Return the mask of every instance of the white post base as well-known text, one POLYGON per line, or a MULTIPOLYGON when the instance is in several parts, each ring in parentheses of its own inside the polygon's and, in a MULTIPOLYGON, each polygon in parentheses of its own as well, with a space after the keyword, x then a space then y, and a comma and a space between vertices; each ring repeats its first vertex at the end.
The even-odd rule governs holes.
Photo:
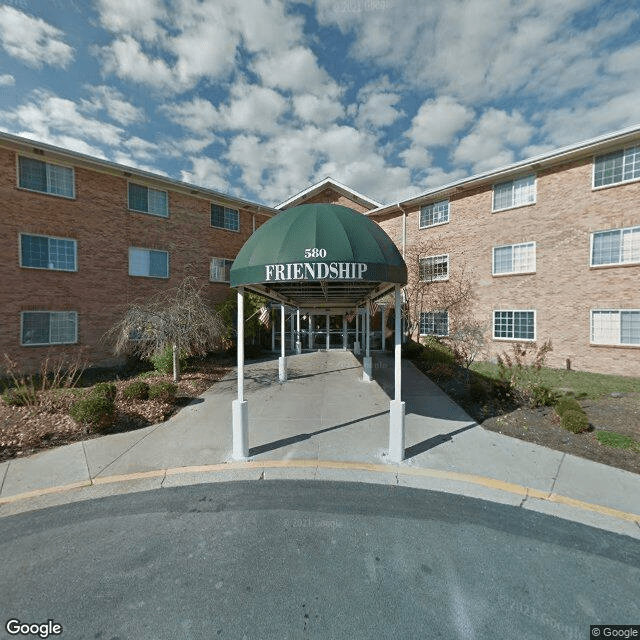
POLYGON ((360 353, 360 342, 356 340, 354 343, 354 355, 359 355, 360 353))
POLYGON ((405 402, 397 400, 391 400, 390 405, 389 449, 388 461, 395 463, 399 463, 404 460, 405 450, 405 402))
POLYGON ((233 449, 232 456, 234 460, 244 460, 248 458, 249 447, 248 446, 248 401, 241 401, 236 399, 232 401, 232 421, 233 449))
POLYGON ((299 356, 302 352, 302 342, 300 341, 296 341, 296 352, 299 356))
POLYGON ((372 367, 372 357, 363 357, 363 381, 367 382, 371 382, 373 380, 372 367))
POLYGON ((287 358, 282 356, 278 358, 279 372, 279 382, 287 382, 287 358))

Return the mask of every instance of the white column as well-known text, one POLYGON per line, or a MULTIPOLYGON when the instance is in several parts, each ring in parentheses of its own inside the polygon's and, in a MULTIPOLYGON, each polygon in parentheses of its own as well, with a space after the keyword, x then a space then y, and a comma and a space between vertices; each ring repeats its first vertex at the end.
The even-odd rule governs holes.
POLYGON ((279 358, 279 381, 284 383, 287 379, 286 359, 285 354, 285 308, 284 304, 281 304, 281 355, 279 358))
POLYGON ((232 455, 233 459, 238 460, 246 459, 248 456, 248 405, 244 398, 244 287, 239 287, 237 293, 237 376, 238 398, 232 402, 232 432, 233 448, 232 455))
POLYGON ((398 283, 395 288, 395 341, 394 364, 394 398, 390 403, 389 459, 392 462, 399 463, 404 459, 405 447, 405 404, 401 399, 401 288, 398 283))
POLYGON ((347 322, 346 315, 342 315, 343 335, 343 350, 347 350, 347 322))
POLYGON ((373 380, 372 371, 372 359, 370 353, 370 315, 369 302, 367 302, 365 309, 366 322, 365 331, 366 350, 366 354, 363 360, 363 381, 370 382, 373 380))
POLYGON ((290 319, 290 350, 292 353, 295 349, 295 345, 294 324, 294 318, 293 314, 291 314, 290 319))
POLYGON ((300 331, 301 333, 300 318, 300 310, 298 307, 297 312, 297 322, 296 345, 296 353, 301 355, 302 351, 302 345, 300 331))
POLYGON ((386 339, 385 335, 386 331, 386 322, 387 308, 386 303, 380 305, 381 315, 381 348, 383 352, 386 350, 386 339))
POLYGON ((326 350, 329 351, 330 347, 330 318, 329 314, 326 314, 326 350))
POLYGON ((313 348, 313 335, 314 317, 313 315, 309 315, 309 321, 308 342, 308 348, 311 349, 313 348))
MULTIPOLYGON (((271 322, 272 336, 272 352, 276 352, 275 343, 275 335, 276 331, 275 324, 275 317, 271 317, 271 322)), ((270 316, 273 316, 272 312, 270 309, 270 316)))
POLYGON ((355 329, 354 354, 356 355, 360 355, 360 343, 359 328, 360 310, 356 307, 355 314, 355 318, 356 322, 355 329))

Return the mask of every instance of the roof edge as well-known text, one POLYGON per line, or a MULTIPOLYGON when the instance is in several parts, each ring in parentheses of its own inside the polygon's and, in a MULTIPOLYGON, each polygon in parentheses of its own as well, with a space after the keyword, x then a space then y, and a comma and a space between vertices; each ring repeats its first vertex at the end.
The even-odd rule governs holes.
POLYGON ((362 194, 330 177, 326 178, 314 184, 303 190, 281 203, 275 206, 278 211, 293 205, 298 201, 317 192, 319 193, 324 187, 331 186, 342 192, 346 196, 352 198, 366 206, 371 206, 375 209, 385 206, 380 203, 362 194))

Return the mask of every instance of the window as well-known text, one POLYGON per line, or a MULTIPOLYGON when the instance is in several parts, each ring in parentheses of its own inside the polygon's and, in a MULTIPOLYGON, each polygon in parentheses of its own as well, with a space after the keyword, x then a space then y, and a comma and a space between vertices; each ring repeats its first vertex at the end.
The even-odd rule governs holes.
POLYGON ((493 252, 493 275, 511 274, 520 273, 528 273, 535 272, 536 268, 535 242, 509 245, 494 247, 493 252))
POLYGON ((26 189, 70 198, 74 198, 74 173, 72 168, 48 163, 35 159, 24 157, 19 157, 19 187, 26 189))
POLYGON ((239 214, 238 210, 231 209, 217 204, 211 204, 211 226, 214 227, 236 231, 239 231, 239 214))
POLYGON ((636 263, 640 262, 640 226, 594 233, 591 237, 591 266, 610 265, 632 263, 636 263))
POLYGON ((425 312, 421 312, 420 317, 420 334, 423 335, 448 336, 449 332, 449 324, 448 311, 425 312))
POLYGON ((218 282, 230 282, 230 270, 234 260, 230 260, 222 258, 212 258, 210 269, 210 280, 218 282))
POLYGON ((594 175, 593 180, 594 187, 600 187, 633 180, 640 178, 640 146, 636 146, 594 158, 594 175))
POLYGON ((27 346, 39 345, 70 344, 77 342, 77 313, 72 311, 62 312, 34 311, 36 312, 21 312, 21 344, 27 346))
POLYGON ((72 239, 66 239, 35 235, 20 234, 21 256, 21 267, 69 271, 76 271, 76 241, 72 239))
POLYGON ((449 201, 447 200, 421 207, 420 212, 420 229, 449 222, 449 201))
POLYGON ((448 270, 449 264, 449 255, 442 255, 438 256, 420 258, 419 263, 419 277, 420 281, 440 281, 447 280, 449 276, 448 270))
POLYGON ((129 275, 134 276, 141 276, 161 278, 169 278, 169 255, 166 251, 135 248, 129 248, 129 275))
POLYGON ((536 199, 536 187, 535 176, 529 176, 524 178, 494 185, 493 190, 493 211, 495 211, 517 207, 535 203, 536 199))
POLYGON ((164 217, 168 217, 168 205, 167 192, 132 183, 129 183, 128 188, 129 209, 132 210, 151 214, 164 217))
POLYGON ((494 311, 494 325, 493 338, 500 339, 535 340, 535 311, 501 311, 494 311))
POLYGON ((640 310, 593 310, 591 313, 591 342, 597 344, 626 345, 640 345, 640 310))

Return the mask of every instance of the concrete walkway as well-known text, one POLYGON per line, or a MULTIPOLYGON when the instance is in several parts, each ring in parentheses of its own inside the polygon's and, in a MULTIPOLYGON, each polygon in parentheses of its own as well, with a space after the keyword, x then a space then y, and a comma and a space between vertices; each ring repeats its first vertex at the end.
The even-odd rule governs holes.
POLYGON ((295 478, 341 480, 395 484, 453 492, 544 512, 640 538, 640 476, 481 429, 456 404, 409 362, 403 362, 403 399, 406 403, 406 460, 399 465, 387 464, 389 400, 393 390, 393 360, 384 354, 374 358, 374 383, 363 382, 360 362, 347 350, 288 356, 289 380, 284 384, 278 383, 277 358, 247 365, 244 397, 248 400, 250 461, 240 463, 231 461, 231 403, 236 395, 235 371, 166 422, 132 432, 110 435, 70 445, 0 464, 0 516, 42 507, 117 493, 202 482, 253 479, 295 478))

